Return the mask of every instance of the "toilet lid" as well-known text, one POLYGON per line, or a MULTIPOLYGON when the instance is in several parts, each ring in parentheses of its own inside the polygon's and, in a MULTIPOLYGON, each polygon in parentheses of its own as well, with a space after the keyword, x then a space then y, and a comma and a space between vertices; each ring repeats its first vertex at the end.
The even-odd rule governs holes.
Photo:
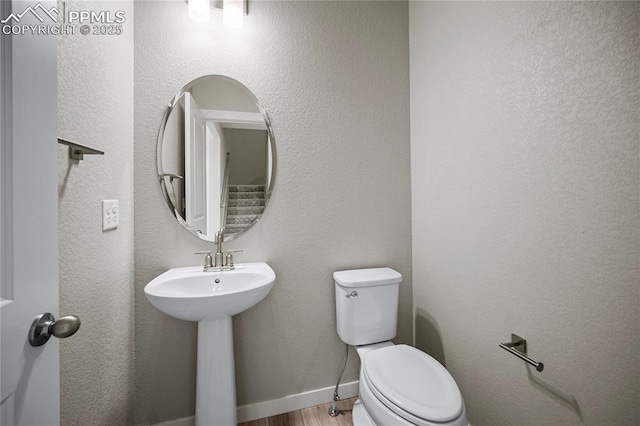
POLYGON ((397 411, 390 407, 393 411, 402 416, 403 410, 416 417, 437 422, 445 422, 456 418, 462 414, 463 408, 462 397, 454 380, 447 370, 437 361, 425 353, 407 345, 396 345, 375 350, 367 354, 364 363, 364 370, 371 385, 394 406, 401 409, 397 411))

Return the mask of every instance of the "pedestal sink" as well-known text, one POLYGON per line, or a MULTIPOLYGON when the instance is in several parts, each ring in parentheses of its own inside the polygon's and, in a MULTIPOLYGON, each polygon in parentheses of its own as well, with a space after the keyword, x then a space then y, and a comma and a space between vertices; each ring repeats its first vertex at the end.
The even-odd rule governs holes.
POLYGON ((144 290, 149 301, 163 313, 179 319, 198 322, 196 405, 196 426, 225 425, 233 425, 237 423, 236 408, 232 324, 231 317, 250 308, 259 302, 271 291, 275 278, 275 273, 265 262, 236 264, 234 271, 204 272, 202 267, 191 267, 170 269, 147 284, 144 290))

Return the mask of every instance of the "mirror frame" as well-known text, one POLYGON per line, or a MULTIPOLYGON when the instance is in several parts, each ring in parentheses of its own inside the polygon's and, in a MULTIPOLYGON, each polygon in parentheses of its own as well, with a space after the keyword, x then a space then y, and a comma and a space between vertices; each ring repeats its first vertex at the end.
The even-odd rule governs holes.
POLYGON ((266 210, 269 203, 276 179, 277 161, 277 154, 274 134, 269 116, 264 108, 252 91, 239 81, 227 76, 218 74, 211 74, 196 78, 188 83, 179 90, 166 107, 161 122, 156 145, 156 160, 157 174, 163 196, 171 212, 181 226, 191 234, 204 241, 212 242, 186 223, 186 222, 177 211, 168 192, 163 165, 162 156, 162 151, 164 135, 168 119, 173 109, 178 103, 184 94, 202 81, 214 77, 223 79, 243 87, 253 99, 264 119, 268 134, 272 160, 271 175, 269 187, 265 189, 265 203, 263 212, 242 231, 234 234, 224 235, 224 242, 233 240, 243 235, 253 227, 259 221, 266 210))

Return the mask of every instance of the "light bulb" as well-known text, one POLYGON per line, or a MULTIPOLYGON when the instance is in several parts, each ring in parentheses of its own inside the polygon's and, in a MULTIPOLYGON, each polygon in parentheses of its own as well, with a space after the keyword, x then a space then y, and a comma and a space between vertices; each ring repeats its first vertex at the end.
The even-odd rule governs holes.
POLYGON ((210 22, 210 0, 188 0, 188 14, 191 19, 197 22, 210 22))
POLYGON ((240 28, 243 26, 244 12, 244 0, 223 0, 223 21, 225 25, 231 27, 236 28, 240 28))

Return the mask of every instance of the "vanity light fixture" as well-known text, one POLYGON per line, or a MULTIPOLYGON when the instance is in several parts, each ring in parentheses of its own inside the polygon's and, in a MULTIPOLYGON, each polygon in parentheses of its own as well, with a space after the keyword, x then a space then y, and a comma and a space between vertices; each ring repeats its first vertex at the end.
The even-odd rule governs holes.
POLYGON ((243 27, 244 16, 248 14, 248 0, 187 0, 189 17, 195 21, 200 22, 209 22, 211 9, 221 10, 223 15, 223 21, 226 26, 237 28, 243 27))

